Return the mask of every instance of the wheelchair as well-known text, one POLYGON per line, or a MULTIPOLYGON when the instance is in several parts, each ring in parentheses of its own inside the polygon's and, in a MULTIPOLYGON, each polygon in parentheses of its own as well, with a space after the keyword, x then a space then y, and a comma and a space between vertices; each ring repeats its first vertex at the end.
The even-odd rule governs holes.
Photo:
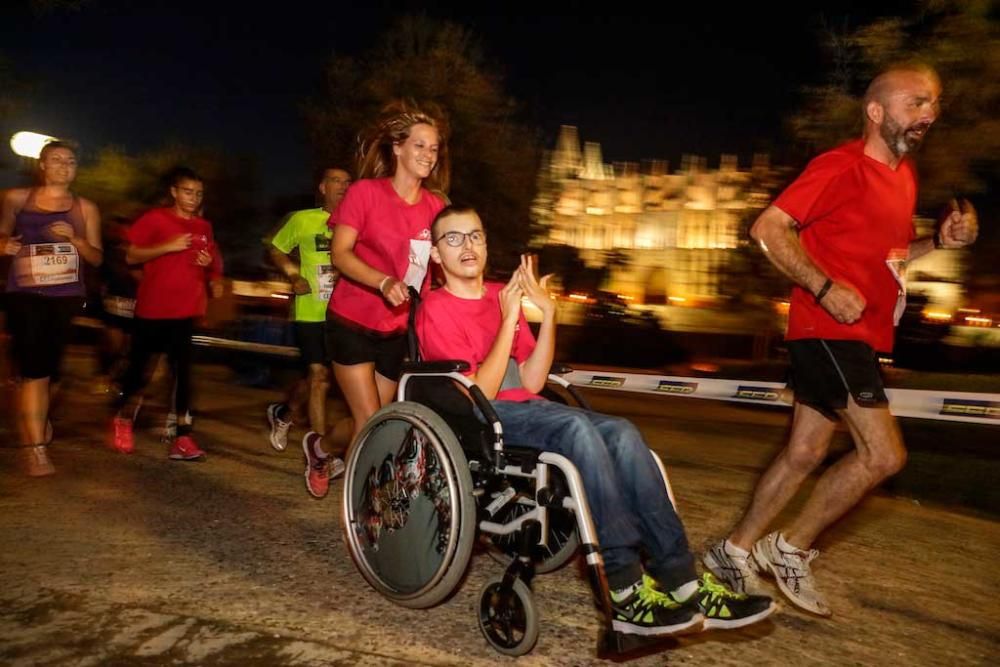
MULTIPOLYGON (((368 584, 387 599, 406 608, 431 608, 455 592, 470 562, 474 544, 482 536, 492 556, 508 565, 503 575, 490 578, 479 592, 478 625, 487 642, 498 652, 515 657, 530 652, 539 636, 539 619, 530 587, 532 575, 556 570, 582 552, 605 622, 598 643, 598 653, 623 653, 657 640, 620 633, 612 629, 610 599, 597 537, 578 470, 566 457, 504 442, 502 424, 481 390, 462 373, 469 368, 463 361, 406 362, 397 390, 397 401, 381 408, 364 426, 347 455, 343 499, 343 521, 346 543, 355 565, 368 584)), ((570 368, 555 365, 544 393, 560 401, 566 393, 581 407, 590 409, 584 397, 563 376, 570 368), (553 392, 551 384, 564 390, 553 392)), ((653 453, 671 501, 677 507, 662 461, 653 453)), ((417 347, 413 333, 414 296, 411 308, 410 359, 417 359, 417 347)))

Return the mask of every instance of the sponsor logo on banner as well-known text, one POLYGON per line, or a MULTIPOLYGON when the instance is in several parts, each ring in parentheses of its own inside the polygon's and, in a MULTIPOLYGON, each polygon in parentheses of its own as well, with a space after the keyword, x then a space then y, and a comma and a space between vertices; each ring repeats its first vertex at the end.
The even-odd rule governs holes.
POLYGON ((779 401, 779 394, 777 389, 766 387, 743 385, 739 385, 733 398, 772 401, 779 401))
POLYGON ((588 383, 590 386, 613 387, 622 387, 625 383, 626 379, 622 377, 612 376, 598 376, 594 375, 588 383))
POLYGON ((699 384, 695 382, 682 382, 661 380, 658 384, 656 391, 664 393, 681 394, 694 394, 699 384))
POLYGON ((944 398, 940 414, 945 415, 953 415, 970 416, 996 419, 1000 419, 1000 402, 977 400, 944 398))

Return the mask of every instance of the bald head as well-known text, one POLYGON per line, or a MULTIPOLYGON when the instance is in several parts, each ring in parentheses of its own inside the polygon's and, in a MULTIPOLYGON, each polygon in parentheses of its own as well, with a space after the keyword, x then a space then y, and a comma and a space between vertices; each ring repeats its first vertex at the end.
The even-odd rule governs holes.
POLYGON ((864 104, 867 108, 868 102, 875 101, 885 106, 892 95, 902 88, 915 83, 931 83, 940 91, 940 80, 935 70, 927 65, 916 63, 895 65, 888 68, 874 78, 867 88, 864 98, 864 104))
POLYGON ((931 67, 920 64, 903 64, 890 67, 876 77, 869 86, 864 97, 865 137, 868 142, 881 141, 895 159, 915 151, 920 145, 927 131, 938 117, 941 86, 937 73, 931 67))

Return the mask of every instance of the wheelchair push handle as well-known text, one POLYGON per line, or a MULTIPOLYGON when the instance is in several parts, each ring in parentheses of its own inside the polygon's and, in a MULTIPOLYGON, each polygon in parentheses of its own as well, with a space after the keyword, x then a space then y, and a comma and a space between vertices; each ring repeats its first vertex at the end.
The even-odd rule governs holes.
POLYGON ((419 361, 418 353, 420 353, 415 331, 415 321, 417 310, 421 300, 418 291, 412 286, 408 286, 409 300, 410 305, 407 322, 407 337, 408 357, 411 362, 415 362, 419 361))

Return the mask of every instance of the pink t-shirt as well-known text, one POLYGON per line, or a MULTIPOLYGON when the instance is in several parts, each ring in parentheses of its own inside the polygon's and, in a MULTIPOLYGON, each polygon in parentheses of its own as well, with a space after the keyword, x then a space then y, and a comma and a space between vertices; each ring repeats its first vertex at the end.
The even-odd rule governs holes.
POLYGON ((200 217, 182 218, 176 215, 171 208, 158 208, 144 214, 128 229, 128 242, 140 248, 160 245, 181 234, 192 233, 192 246, 185 250, 163 254, 142 264, 143 274, 137 290, 135 316, 146 319, 180 319, 204 316, 207 304, 206 281, 218 279, 222 274, 222 258, 213 236, 212 225, 200 217), (212 264, 207 267, 196 265, 198 250, 207 250, 212 256, 212 264))
MULTIPOLYGON (((490 351, 501 327, 502 320, 499 298, 502 283, 486 283, 486 294, 480 299, 468 299, 457 297, 442 287, 427 293, 418 311, 415 324, 422 357, 425 361, 460 360, 468 362, 470 366, 469 374, 475 373, 490 351)), ((516 330, 510 356, 518 365, 526 361, 534 349, 535 340, 522 311, 516 330)), ((512 386, 506 382, 496 396, 496 400, 520 401, 545 399, 521 386, 512 386)))
MULTIPOLYGON (((390 179, 362 179, 351 185, 338 207, 330 217, 329 225, 344 224, 358 231, 354 252, 361 261, 421 291, 425 283, 431 245, 430 226, 435 216, 445 205, 440 197, 422 188, 420 200, 412 205, 400 198, 393 188, 390 179)), ((392 309, 376 289, 359 284, 344 275, 336 284, 329 303, 329 311, 340 318, 380 333, 397 333, 406 329, 408 302, 392 309)))
POLYGON ((915 236, 913 218, 917 194, 915 169, 910 158, 902 160, 895 170, 865 155, 863 140, 855 140, 814 158, 800 176, 774 201, 774 205, 795 219, 800 229, 799 240, 809 257, 832 279, 852 286, 865 298, 866 306, 859 320, 851 324, 838 323, 807 291, 797 286, 793 287, 787 335, 788 340, 811 338, 864 341, 877 351, 891 352, 893 348, 894 326, 905 305, 905 283, 910 244, 915 236))

